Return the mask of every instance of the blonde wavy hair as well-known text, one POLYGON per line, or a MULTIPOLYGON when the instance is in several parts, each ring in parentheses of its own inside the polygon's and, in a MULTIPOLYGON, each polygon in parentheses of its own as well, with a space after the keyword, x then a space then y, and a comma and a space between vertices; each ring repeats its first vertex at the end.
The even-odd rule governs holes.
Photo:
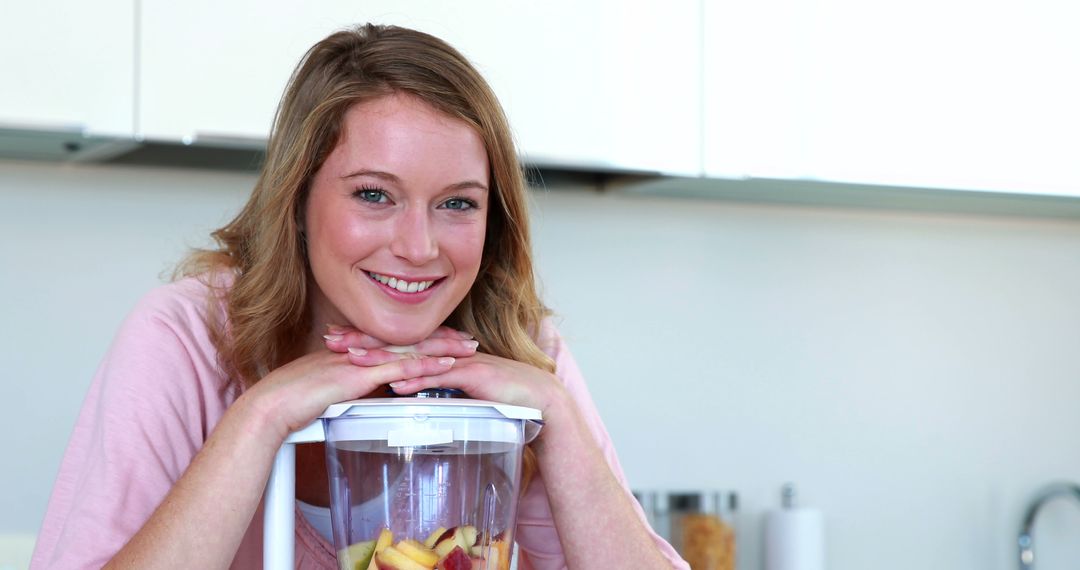
MULTIPOLYGON (((541 321, 548 313, 537 294, 532 260, 525 181, 505 115, 491 88, 464 56, 442 40, 422 32, 399 27, 368 24, 334 33, 311 47, 291 77, 276 114, 264 165, 248 202, 232 221, 212 234, 218 248, 194 251, 177 269, 176 277, 231 274, 231 284, 216 288, 225 306, 225 322, 210 323, 223 370, 232 378, 249 387, 272 370, 301 355, 312 328, 309 299, 310 270, 300 223, 311 179, 339 141, 344 115, 354 105, 395 93, 411 94, 447 115, 468 123, 483 139, 488 155, 492 188, 483 255, 476 282, 444 324, 474 334, 483 352, 523 362, 553 373, 555 365, 537 344, 541 321)), ((528 449, 524 471, 526 483, 535 467, 535 459, 528 449)))

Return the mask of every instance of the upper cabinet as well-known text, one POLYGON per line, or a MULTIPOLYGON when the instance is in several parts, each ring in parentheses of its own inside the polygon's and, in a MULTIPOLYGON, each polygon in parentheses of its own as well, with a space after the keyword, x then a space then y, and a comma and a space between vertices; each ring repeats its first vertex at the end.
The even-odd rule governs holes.
POLYGON ((96 0, 92 2, 74 2, 63 0, 37 0, 6 3, 0 21, 0 50, 4 55, 3 73, 0 81, 0 128, 82 131, 90 135, 131 137, 133 130, 134 107, 135 11, 133 0, 96 0))
POLYGON ((1080 89, 1080 43, 1075 28, 1080 18, 1080 6, 1069 0, 1027 0, 1023 2, 911 0, 892 4, 857 0, 730 0, 704 3, 705 174, 722 177, 792 178, 904 186, 1080 195, 1080 89))
POLYGON ((913 0, 892 4, 849 0, 671 0, 630 4, 617 0, 473 0, 465 3, 440 0, 326 0, 315 5, 284 1, 44 0, 12 4, 0 19, 0 45, 7 56, 0 92, 0 156, 38 142, 25 129, 164 142, 237 141, 252 148, 264 144, 287 79, 307 49, 330 32, 365 22, 400 24, 433 33, 460 49, 488 79, 506 109, 523 158, 532 165, 574 169, 649 172, 696 177, 790 179, 904 187, 947 188, 1080 196, 1080 78, 1080 40, 1073 29, 1080 18, 1080 5, 1073 0, 913 0))
POLYGON ((148 139, 195 140, 222 137, 261 140, 268 135, 276 106, 289 77, 307 48, 333 31, 363 22, 399 24, 430 32, 461 50, 489 81, 506 110, 523 156, 531 163, 600 169, 653 171, 697 176, 701 171, 701 58, 700 5, 698 0, 675 0, 629 7, 615 0, 530 2, 523 0, 482 0, 467 2, 377 0, 366 2, 334 0, 312 5, 292 2, 143 0, 141 17, 139 133, 148 139))

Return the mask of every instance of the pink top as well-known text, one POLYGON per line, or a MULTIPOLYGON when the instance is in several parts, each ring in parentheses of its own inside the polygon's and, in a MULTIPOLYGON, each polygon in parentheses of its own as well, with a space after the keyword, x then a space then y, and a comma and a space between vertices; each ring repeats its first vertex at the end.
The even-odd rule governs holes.
MULTIPOLYGON (((102 567, 144 524, 197 453, 221 417, 243 390, 222 375, 204 317, 207 310, 207 286, 191 278, 157 288, 144 297, 124 322, 94 378, 65 453, 31 563, 31 569, 75 570, 102 567)), ((552 570, 566 567, 541 477, 538 473, 519 503, 516 539, 521 551, 517 566, 523 570, 552 570)), ((576 400, 615 475, 630 494, 614 449, 574 360, 552 323, 546 322, 540 344, 556 362, 556 373, 576 400)), ((296 512, 296 569, 337 569, 335 549, 296 512)), ((260 506, 238 550, 231 568, 256 569, 262 568, 262 510, 260 506)), ((654 533, 652 537, 674 568, 690 570, 668 543, 654 533)))

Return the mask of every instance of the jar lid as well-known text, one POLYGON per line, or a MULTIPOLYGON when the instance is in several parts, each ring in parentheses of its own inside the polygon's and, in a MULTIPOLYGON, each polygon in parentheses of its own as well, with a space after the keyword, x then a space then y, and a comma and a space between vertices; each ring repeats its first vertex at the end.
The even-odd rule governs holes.
POLYGON ((396 398, 374 398, 354 400, 330 405, 319 418, 330 420, 347 417, 410 417, 415 416, 469 418, 500 418, 520 420, 542 421, 542 415, 539 410, 527 407, 504 404, 490 401, 461 398, 449 398, 429 397, 425 398, 400 397, 396 398))
POLYGON ((485 444, 521 445, 533 440, 543 422, 539 410, 487 401, 458 398, 429 398, 399 397, 355 400, 334 405, 326 410, 319 420, 325 424, 325 439, 336 446, 361 450, 369 448, 420 448, 434 452, 447 454, 493 452, 504 448, 485 447, 485 444), (366 444, 362 442, 382 442, 375 444, 366 444))

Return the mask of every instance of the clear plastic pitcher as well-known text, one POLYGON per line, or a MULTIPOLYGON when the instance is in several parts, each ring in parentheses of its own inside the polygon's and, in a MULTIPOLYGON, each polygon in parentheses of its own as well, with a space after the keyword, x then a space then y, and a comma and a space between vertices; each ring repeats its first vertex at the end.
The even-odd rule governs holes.
POLYGON ((456 398, 390 398, 350 401, 346 410, 324 419, 327 467, 330 481, 332 530, 340 568, 350 570, 407 570, 430 569, 508 570, 510 566, 524 446, 536 436, 542 423, 537 410, 482 401, 456 398))

